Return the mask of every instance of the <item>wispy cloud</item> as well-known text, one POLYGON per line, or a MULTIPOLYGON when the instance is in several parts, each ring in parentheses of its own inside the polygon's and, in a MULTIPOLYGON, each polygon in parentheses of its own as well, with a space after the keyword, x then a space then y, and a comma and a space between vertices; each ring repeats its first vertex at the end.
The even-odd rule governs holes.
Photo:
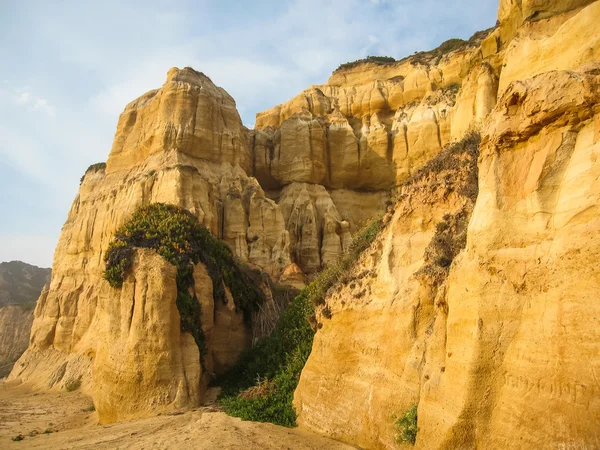
MULTIPOLYGON (((30 111, 42 112, 51 117, 56 117, 55 109, 45 98, 41 97, 30 91, 30 87, 24 87, 4 88, 0 88, 0 98, 10 103, 18 105, 26 108, 30 111)), ((3 81, 5 85, 9 83, 8 79, 3 81)))

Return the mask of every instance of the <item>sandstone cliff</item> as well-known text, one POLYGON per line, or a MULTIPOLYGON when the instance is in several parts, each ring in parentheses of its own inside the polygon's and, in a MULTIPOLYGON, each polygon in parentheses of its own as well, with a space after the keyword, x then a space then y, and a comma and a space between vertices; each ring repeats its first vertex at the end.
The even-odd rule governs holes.
MULTIPOLYGON (((267 198, 255 179, 247 175, 252 155, 233 99, 202 74, 191 69, 172 69, 161 89, 148 93, 127 106, 119 121, 113 147, 106 164, 92 165, 84 176, 55 251, 52 283, 39 299, 32 328, 30 346, 11 376, 44 388, 80 384, 85 391, 94 393, 103 420, 127 417, 135 410, 141 415, 162 407, 199 404, 201 388, 191 379, 177 387, 172 380, 165 385, 161 373, 152 368, 156 350, 173 347, 169 358, 179 362, 181 377, 199 377, 198 368, 188 368, 189 336, 176 334, 178 317, 155 315, 156 327, 169 336, 153 335, 154 343, 145 341, 149 330, 145 321, 133 321, 134 328, 120 329, 127 316, 116 313, 135 297, 157 301, 171 289, 166 281, 139 271, 134 274, 140 293, 114 292, 103 278, 104 256, 116 230, 141 206, 160 201, 186 208, 214 235, 224 240, 239 259, 259 266, 276 278, 290 265, 290 240, 280 208, 274 201, 267 198), (144 386, 147 394, 136 401, 135 391, 127 390, 127 384, 144 386), (132 373, 127 367, 132 357, 138 364, 132 373), (173 395, 157 393, 169 385, 173 395), (96 360, 109 361, 103 366, 95 365, 96 360)), ((227 367, 238 353, 250 344, 251 331, 231 312, 215 307, 213 311, 215 326, 210 338, 220 343, 215 350, 215 367, 227 367), (240 339, 231 338, 237 332, 240 339)))
POLYGON ((128 104, 120 119, 107 163, 91 166, 84 176, 55 251, 52 282, 37 303, 29 348, 9 376, 45 389, 77 385, 93 395, 101 420, 107 422, 198 405, 211 375, 225 372, 251 343, 253 332, 223 285, 215 285, 202 262, 193 266, 194 294, 201 306, 207 358, 201 365, 200 349, 191 334, 181 331, 176 268, 149 250, 135 250, 133 267, 119 290, 103 280, 104 257, 116 231, 142 206, 160 202, 179 206, 190 212, 240 260, 298 288, 349 249, 353 230, 390 206, 384 231, 317 311, 318 331, 294 398, 299 423, 327 435, 372 449, 396 446, 397 417, 418 404, 418 448, 598 447, 600 407, 597 402, 598 326, 594 301, 599 285, 597 235, 599 103, 599 66, 600 43, 596 26, 600 1, 559 0, 550 2, 500 0, 499 25, 456 47, 422 53, 384 66, 366 62, 339 68, 324 85, 311 87, 288 102, 258 114, 255 130, 244 129, 231 97, 199 71, 171 68, 164 85, 128 104), (481 130, 478 167, 472 147, 472 129, 481 130), (224 289, 226 302, 214 302, 214 289, 224 289))
POLYGON ((473 120, 483 119, 478 174, 478 195, 466 232, 466 247, 454 259, 444 280, 428 278, 434 247, 443 241, 437 235, 442 229, 456 237, 462 233, 448 222, 459 204, 450 196, 435 196, 447 178, 438 175, 420 189, 404 188, 391 220, 375 244, 362 257, 352 276, 355 280, 341 285, 327 297, 327 316, 320 315, 323 326, 316 334, 313 347, 294 398, 301 425, 366 448, 391 448, 397 445, 398 417, 418 404, 416 447, 426 449, 487 448, 595 448, 600 446, 600 413, 596 368, 600 351, 596 299, 600 286, 597 207, 599 196, 597 153, 600 149, 600 67, 596 64, 580 65, 598 60, 599 38, 595 23, 600 15, 600 2, 500 2, 500 25, 480 46, 484 56, 492 37, 495 50, 479 65, 473 66, 460 89, 451 117, 460 118, 460 129, 473 120), (477 91, 488 83, 482 73, 495 73, 498 93, 485 108, 478 106, 477 91), (473 105, 471 110, 458 107, 461 103, 473 105))

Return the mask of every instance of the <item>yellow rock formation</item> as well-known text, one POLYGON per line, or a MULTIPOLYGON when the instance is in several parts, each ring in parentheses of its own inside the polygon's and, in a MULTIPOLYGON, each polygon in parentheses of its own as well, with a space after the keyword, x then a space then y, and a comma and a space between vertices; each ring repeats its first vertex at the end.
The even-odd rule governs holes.
POLYGON ((176 303, 177 295, 176 268, 152 250, 140 249, 135 251, 131 273, 125 280, 121 289, 110 288, 106 282, 101 284, 102 290, 99 296, 93 328, 96 340, 93 368, 93 392, 94 404, 101 422, 107 423, 180 408, 199 405, 206 386, 200 383, 201 370, 199 350, 191 334, 180 332, 180 318, 176 303))
POLYGON ((121 116, 106 167, 94 167, 85 175, 62 232, 54 257, 52 282, 37 303, 29 347, 9 376, 42 388, 62 388, 80 382, 83 391, 92 393, 102 422, 120 420, 200 403, 206 381, 230 368, 254 336, 231 301, 214 304, 212 281, 201 264, 193 272, 207 346, 203 368, 193 338, 179 329, 174 268, 150 251, 137 251, 134 269, 121 290, 112 289, 102 277, 104 254, 116 230, 141 206, 155 202, 173 203, 188 210, 217 237, 224 240, 239 259, 260 267, 274 278, 299 288, 349 248, 352 231, 388 206, 393 188, 398 200, 382 234, 351 271, 351 281, 331 292, 326 301, 332 316, 316 312, 320 327, 294 398, 300 425, 365 448, 394 448, 397 434, 393 418, 418 404, 417 449, 600 448, 600 407, 597 382, 600 277, 598 244, 600 191, 600 68, 592 62, 600 60, 599 0, 500 0, 499 26, 444 55, 422 54, 391 64, 362 63, 335 71, 326 84, 311 87, 289 101, 257 115, 255 131, 244 129, 231 96, 193 69, 171 69, 164 85, 129 104, 121 116), (461 139, 470 128, 480 128, 483 138, 477 174, 469 164, 457 164, 443 173, 433 172, 401 187, 450 142, 461 139), (462 251, 449 259, 435 248, 450 233, 462 251), (435 272, 434 264, 450 266, 435 272), (471 194, 479 188, 475 206, 471 194))
MULTIPOLYGON (((382 234, 360 260, 347 281, 326 298, 332 317, 316 315, 323 326, 316 333, 313 349, 301 377, 294 401, 302 426, 365 448, 394 448, 398 431, 393 422, 413 405, 418 405, 417 449, 594 448, 600 446, 600 407, 595 370, 600 352, 596 298, 600 288, 598 230, 600 126, 600 67, 596 64, 578 65, 598 60, 598 32, 594 27, 600 2, 500 2, 500 52, 482 64, 476 63, 464 79, 450 115, 451 138, 460 138, 468 128, 480 122, 483 139, 479 160, 478 197, 466 231, 466 247, 454 260, 443 282, 425 276, 440 223, 463 208, 460 196, 439 193, 449 178, 443 174, 416 188, 414 184, 403 188, 394 214, 382 234)), ((422 112, 418 124, 426 123, 422 112)))

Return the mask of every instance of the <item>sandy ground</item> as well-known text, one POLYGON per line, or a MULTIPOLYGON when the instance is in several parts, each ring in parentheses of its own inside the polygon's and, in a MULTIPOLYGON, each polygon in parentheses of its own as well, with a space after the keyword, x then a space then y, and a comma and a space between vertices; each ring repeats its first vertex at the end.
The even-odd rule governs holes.
POLYGON ((93 411, 91 399, 79 392, 52 391, 36 392, 26 386, 0 382, 0 449, 251 449, 321 449, 342 450, 354 448, 299 429, 290 429, 269 424, 242 421, 222 413, 213 405, 174 415, 163 415, 146 419, 103 426, 98 424, 97 414, 93 411), (20 441, 13 441, 14 436, 23 435, 24 439, 20 441))

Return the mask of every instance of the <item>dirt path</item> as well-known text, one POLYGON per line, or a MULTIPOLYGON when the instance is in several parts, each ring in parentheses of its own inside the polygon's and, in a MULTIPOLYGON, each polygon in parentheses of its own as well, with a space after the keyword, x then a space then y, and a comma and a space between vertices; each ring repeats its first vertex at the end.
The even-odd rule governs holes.
POLYGON ((91 411, 92 400, 79 392, 36 392, 23 385, 18 386, 0 383, 0 448, 5 449, 205 449, 307 449, 320 449, 343 450, 354 448, 344 444, 321 437, 299 429, 290 429, 269 424, 246 422, 230 417, 210 406, 176 415, 165 415, 129 422, 125 422, 104 426, 98 425, 96 412, 91 411), (24 440, 15 442, 11 439, 18 435, 24 435, 24 440))

